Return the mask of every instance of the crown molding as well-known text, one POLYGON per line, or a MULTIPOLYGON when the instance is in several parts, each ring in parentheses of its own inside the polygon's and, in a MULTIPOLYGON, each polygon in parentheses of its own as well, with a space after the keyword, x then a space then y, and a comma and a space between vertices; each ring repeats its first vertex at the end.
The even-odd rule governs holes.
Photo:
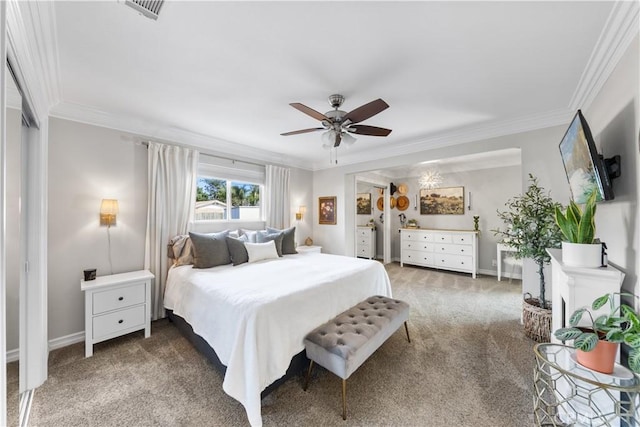
POLYGON ((579 109, 587 109, 592 103, 634 38, 639 33, 639 24, 640 4, 636 1, 617 1, 614 5, 603 30, 595 46, 570 102, 569 106, 572 111, 579 109))
MULTIPOLYGON (((369 150, 363 153, 351 154, 341 152, 339 166, 343 166, 399 156, 477 141, 551 127, 568 123, 575 112, 566 108, 526 116, 501 120, 489 121, 455 130, 442 132, 416 141, 401 143, 395 143, 392 147, 388 146, 375 150, 369 150)), ((328 166, 324 163, 315 162, 313 170, 329 169, 336 166, 328 166)))
POLYGON ((180 128, 167 126, 160 123, 114 113, 83 105, 66 102, 61 102, 51 109, 50 116, 97 126, 118 130, 136 135, 140 139, 160 140, 181 145, 188 145, 207 153, 238 157, 238 160, 249 159, 266 163, 290 166, 310 170, 312 165, 302 159, 249 146, 201 134, 180 128))

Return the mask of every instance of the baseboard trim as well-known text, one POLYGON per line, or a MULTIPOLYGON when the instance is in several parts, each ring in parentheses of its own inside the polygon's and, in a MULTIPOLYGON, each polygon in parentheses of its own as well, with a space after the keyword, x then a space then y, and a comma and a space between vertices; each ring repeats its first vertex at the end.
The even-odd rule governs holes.
MULTIPOLYGON (((85 341, 85 332, 81 331, 76 333, 61 337, 53 339, 48 341, 48 349, 49 351, 65 347, 74 344, 85 341)), ((19 360, 19 349, 8 350, 6 355, 7 363, 13 362, 19 360)))

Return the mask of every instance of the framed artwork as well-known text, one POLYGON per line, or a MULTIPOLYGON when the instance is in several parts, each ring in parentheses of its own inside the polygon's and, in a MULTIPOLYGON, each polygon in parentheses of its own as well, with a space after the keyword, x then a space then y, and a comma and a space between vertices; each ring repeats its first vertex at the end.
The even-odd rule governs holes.
POLYGON ((371 193, 357 193, 357 214, 361 215, 362 214, 371 215, 371 193))
POLYGON ((460 215, 464 214, 464 187, 448 187, 446 188, 420 189, 420 215, 437 215, 441 214, 448 215, 460 215))
POLYGON ((336 196, 331 196, 329 197, 319 197, 319 224, 325 224, 334 225, 337 223, 336 218, 337 214, 336 209, 336 196))

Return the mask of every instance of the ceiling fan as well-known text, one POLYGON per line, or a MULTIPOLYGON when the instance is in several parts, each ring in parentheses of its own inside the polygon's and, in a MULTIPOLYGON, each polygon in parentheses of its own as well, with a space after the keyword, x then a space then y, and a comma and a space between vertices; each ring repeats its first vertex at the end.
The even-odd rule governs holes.
POLYGON ((357 124, 381 112, 390 106, 380 98, 361 106, 347 113, 339 109, 343 103, 345 98, 339 94, 329 96, 328 100, 333 110, 327 112, 323 114, 300 103, 290 103, 291 106, 304 113, 320 121, 323 127, 311 128, 288 132, 280 134, 283 136, 288 136, 324 130, 322 137, 323 147, 329 149, 333 147, 339 147, 343 141, 348 145, 353 144, 356 139, 351 134, 367 135, 374 136, 381 136, 385 137, 390 134, 392 130, 373 126, 357 124))

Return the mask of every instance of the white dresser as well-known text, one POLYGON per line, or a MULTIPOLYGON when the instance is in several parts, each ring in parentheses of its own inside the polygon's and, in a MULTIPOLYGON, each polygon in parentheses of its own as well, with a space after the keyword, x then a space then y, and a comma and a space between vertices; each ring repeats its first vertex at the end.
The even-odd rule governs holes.
POLYGON ((93 356, 93 344, 100 342, 142 329, 145 329, 145 338, 150 337, 151 302, 150 293, 153 274, 146 270, 102 276, 90 281, 81 280, 81 290, 85 292, 85 357, 93 356))
POLYGON ((362 257, 372 259, 376 259, 376 231, 373 227, 363 226, 358 226, 356 231, 357 235, 356 234, 357 239, 356 254, 357 257, 362 257))
POLYGON ((473 278, 477 276, 478 253, 478 235, 477 231, 459 230, 415 229, 401 229, 401 267, 406 263, 415 265, 471 273, 473 278))

